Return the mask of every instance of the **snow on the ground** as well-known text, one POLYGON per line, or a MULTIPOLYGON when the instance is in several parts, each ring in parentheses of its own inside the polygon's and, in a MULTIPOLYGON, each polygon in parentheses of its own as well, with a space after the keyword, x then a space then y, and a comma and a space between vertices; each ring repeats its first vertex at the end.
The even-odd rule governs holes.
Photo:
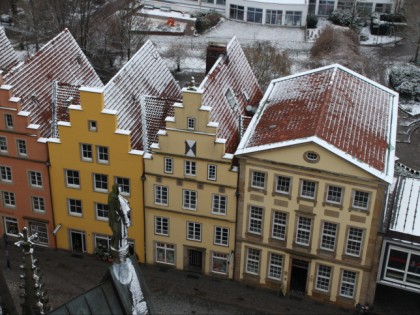
POLYGON ((189 13, 174 11, 163 11, 159 9, 153 8, 155 9, 149 9, 145 8, 140 11, 140 13, 149 15, 150 16, 155 16, 164 17, 171 18, 169 17, 175 18, 189 20, 194 21, 197 19, 192 17, 189 13))

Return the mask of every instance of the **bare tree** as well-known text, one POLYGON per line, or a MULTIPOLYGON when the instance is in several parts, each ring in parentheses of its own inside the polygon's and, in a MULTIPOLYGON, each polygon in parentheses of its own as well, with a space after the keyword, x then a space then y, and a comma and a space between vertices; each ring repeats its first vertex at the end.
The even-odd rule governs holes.
POLYGON ((187 43, 182 39, 179 40, 172 43, 171 44, 164 54, 165 56, 166 57, 171 59, 175 62, 176 66, 176 71, 179 72, 181 71, 181 63, 184 59, 188 57, 187 53, 186 55, 186 51, 187 43))

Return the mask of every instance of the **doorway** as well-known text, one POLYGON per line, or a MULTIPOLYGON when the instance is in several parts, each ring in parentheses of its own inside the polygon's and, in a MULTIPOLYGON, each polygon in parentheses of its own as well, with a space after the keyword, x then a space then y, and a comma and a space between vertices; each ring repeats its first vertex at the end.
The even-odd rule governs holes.
POLYGON ((84 232, 74 231, 70 231, 71 241, 71 248, 73 252, 82 253, 86 252, 86 245, 85 238, 85 234, 84 232))
POLYGON ((201 273, 202 272, 203 262, 203 252, 200 250, 192 249, 188 249, 188 264, 189 270, 199 272, 201 273))
POLYGON ((309 263, 307 261, 296 259, 292 259, 291 275, 290 284, 290 291, 293 293, 302 294, 303 296, 306 292, 307 277, 308 271, 308 267, 309 263))

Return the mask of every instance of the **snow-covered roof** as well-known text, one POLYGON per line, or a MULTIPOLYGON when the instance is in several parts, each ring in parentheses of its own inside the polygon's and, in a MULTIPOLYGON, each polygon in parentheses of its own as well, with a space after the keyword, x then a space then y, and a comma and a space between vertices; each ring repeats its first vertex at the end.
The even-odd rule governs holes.
POLYGON ((246 114, 246 107, 249 105, 257 105, 262 96, 261 90, 256 78, 236 37, 234 37, 227 46, 227 51, 225 55, 219 58, 201 84, 199 88, 203 90, 202 107, 207 107, 211 108, 210 115, 210 121, 219 123, 217 137, 227 139, 226 147, 225 149, 227 153, 234 153, 239 142, 240 122, 240 116, 246 114), (227 95, 228 94, 233 97, 230 104, 227 95))
POLYGON ((15 51, 5 33, 5 32, 4 28, 0 26, 0 70, 7 71, 11 68, 16 64, 19 62, 18 57, 16 51, 15 51))
POLYGON ((402 176, 398 176, 396 179, 393 192, 394 198, 390 221, 389 230, 392 231, 415 236, 420 236, 420 178, 415 178, 402 176))
POLYGON ((53 81, 65 82, 72 85, 86 85, 100 87, 103 85, 99 77, 69 31, 66 29, 57 36, 44 45, 36 54, 21 64, 13 68, 4 78, 5 84, 12 85, 14 95, 21 98, 22 106, 22 110, 31 112, 31 123, 38 124, 41 126, 41 136, 49 137, 51 133, 52 111, 52 104, 53 81))
MULTIPOLYGON (((163 104, 167 105, 168 100, 174 100, 170 106, 177 100, 181 99, 181 89, 170 72, 165 63, 158 53, 152 42, 147 41, 140 49, 110 81, 106 84, 104 92, 105 104, 105 108, 118 111, 118 129, 131 130, 132 138, 131 140, 133 149, 144 149, 144 143, 143 133, 148 129, 144 126, 146 118, 149 124, 160 125, 160 122, 152 122, 148 119, 162 119, 163 122, 165 118, 159 114, 168 110, 160 108, 163 104), (153 98, 163 98, 160 102, 153 98), (157 115, 149 113, 159 113, 157 115), (142 113, 148 113, 144 116, 142 113)), ((154 135, 149 134, 145 136, 154 139, 154 135)), ((149 139, 144 141, 150 143, 149 139)))
POLYGON ((310 142, 314 142, 372 174, 388 182, 392 181, 394 168, 398 99, 397 93, 340 65, 335 64, 272 81, 265 94, 256 113, 237 150, 237 154, 242 154, 310 142))

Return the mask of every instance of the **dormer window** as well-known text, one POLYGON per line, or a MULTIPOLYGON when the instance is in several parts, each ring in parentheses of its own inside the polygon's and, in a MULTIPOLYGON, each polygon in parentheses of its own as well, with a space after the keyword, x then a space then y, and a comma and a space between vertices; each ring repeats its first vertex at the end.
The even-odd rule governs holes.
POLYGON ((236 103, 234 95, 231 90, 232 89, 228 89, 225 94, 226 97, 228 102, 232 109, 234 109, 236 107, 236 103))
POLYGON ((97 122, 92 120, 89 120, 88 123, 88 127, 89 131, 91 131, 96 132, 97 130, 97 122))
POLYGON ((189 117, 187 119, 187 129, 190 130, 195 130, 195 118, 189 117))

